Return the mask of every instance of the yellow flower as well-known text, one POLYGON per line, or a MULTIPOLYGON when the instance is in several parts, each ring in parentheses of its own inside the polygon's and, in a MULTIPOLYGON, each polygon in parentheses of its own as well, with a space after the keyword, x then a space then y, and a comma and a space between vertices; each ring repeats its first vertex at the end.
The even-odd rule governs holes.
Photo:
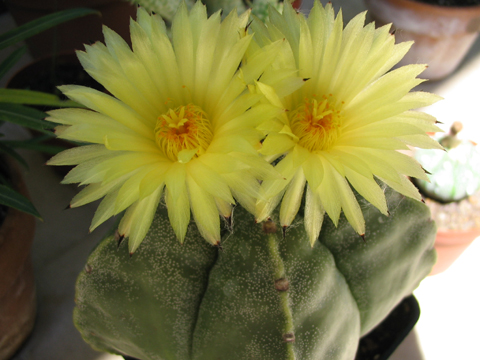
POLYGON ((291 47, 277 59, 278 66, 298 72, 298 76, 307 79, 304 86, 290 95, 282 96, 276 89, 277 83, 269 82, 262 77, 258 83, 257 91, 264 94, 272 103, 286 110, 280 118, 262 125, 268 135, 260 152, 270 160, 280 160, 276 167, 286 180, 267 180, 263 182, 256 212, 257 221, 265 220, 281 200, 280 219, 282 226, 289 226, 298 212, 306 185, 305 214, 305 225, 312 244, 318 238, 325 211, 337 226, 341 210, 356 232, 364 236, 365 225, 361 209, 350 186, 384 214, 389 214, 383 190, 376 182, 377 178, 404 195, 420 200, 421 196, 406 176, 425 179, 426 175, 418 162, 397 150, 407 150, 409 145, 427 148, 439 148, 438 144, 425 135, 426 131, 437 131, 434 118, 424 113, 410 110, 428 105, 438 100, 437 96, 427 93, 409 91, 424 80, 415 77, 425 69, 425 65, 410 65, 388 72, 407 52, 412 43, 395 44, 388 25, 375 30, 374 23, 364 26, 365 13, 359 14, 344 29, 341 12, 335 17, 331 3, 324 7, 316 0, 308 18, 286 5, 283 14, 271 9, 266 25, 257 20, 251 25, 259 46, 265 46, 278 39, 286 38, 291 47))
POLYGON ((171 224, 180 241, 184 240, 191 212, 203 237, 213 245, 220 242, 220 215, 229 219, 235 199, 253 213, 259 188, 258 179, 278 174, 257 154, 263 134, 255 129, 260 120, 277 116, 279 109, 259 101, 263 95, 252 93, 248 88, 274 59, 283 40, 254 52, 244 60, 252 36, 246 34, 249 12, 239 16, 233 11, 223 22, 219 12, 207 18, 205 7, 198 1, 190 12, 182 5, 172 21, 172 41, 167 36, 165 24, 160 17, 139 9, 136 22, 131 22, 132 51, 122 38, 108 28, 104 29, 106 45, 98 42, 77 55, 86 71, 109 91, 113 96, 88 88, 74 85, 61 87, 62 93, 89 109, 61 109, 50 112, 50 120, 62 124, 55 129, 58 137, 90 144, 60 153, 49 161, 49 165, 77 165, 62 182, 88 185, 70 202, 73 208, 104 197, 93 218, 91 230, 112 216, 126 210, 118 229, 121 236, 129 237, 129 250, 133 253, 146 235, 158 205, 164 195, 171 224))

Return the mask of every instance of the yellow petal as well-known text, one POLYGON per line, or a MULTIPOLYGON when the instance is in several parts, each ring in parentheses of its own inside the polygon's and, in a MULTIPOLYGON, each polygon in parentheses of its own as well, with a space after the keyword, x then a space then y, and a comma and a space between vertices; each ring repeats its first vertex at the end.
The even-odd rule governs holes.
POLYGON ((129 237, 129 251, 131 254, 135 252, 147 234, 152 222, 162 194, 162 189, 160 188, 149 196, 139 201, 138 205, 135 209, 134 219, 131 225, 129 237))
POLYGON ((194 180, 197 185, 212 196, 217 197, 231 204, 235 203, 227 184, 223 178, 211 168, 208 167, 202 164, 200 161, 196 160, 189 163, 187 167, 187 172, 190 178, 194 180))
POLYGON ((344 214, 348 221, 356 232, 360 235, 365 235, 365 223, 361 209, 346 179, 336 172, 333 173, 336 180, 338 186, 341 203, 344 214))
POLYGON ((172 164, 166 174, 165 179, 165 183, 168 190, 168 196, 174 201, 180 197, 185 195, 185 188, 186 170, 185 165, 177 162, 172 164))
POLYGON ((315 191, 323 180, 324 171, 321 159, 318 154, 310 154, 310 155, 303 164, 302 167, 307 181, 312 190, 315 191))
POLYGON ((325 211, 321 202, 319 196, 316 192, 312 191, 309 185, 307 185, 306 197, 305 208, 304 223, 306 231, 309 237, 309 241, 311 246, 313 247, 315 242, 318 238, 323 222, 325 211))
POLYGON ((276 155, 285 153, 293 148, 296 144, 289 135, 272 133, 266 138, 262 144, 262 147, 260 151, 261 155, 276 155))
POLYGON ((342 197, 341 192, 337 183, 338 178, 335 173, 337 172, 331 164, 325 159, 321 158, 322 166, 324 170, 324 174, 323 179, 317 190, 321 201, 327 213, 335 226, 337 226, 341 210, 342 203, 340 198, 342 197))
POLYGON ((65 165, 74 165, 97 158, 101 157, 107 154, 109 150, 108 150, 102 145, 88 145, 84 146, 78 146, 61 152, 53 157, 47 161, 47 165, 54 165, 58 166, 65 165))
POLYGON ((184 179, 183 185, 176 196, 177 197, 172 196, 169 188, 167 186, 167 190, 165 193, 165 198, 167 206, 168 214, 170 222, 178 240, 182 243, 184 241, 190 219, 190 209, 188 195, 184 179))
POLYGON ((118 189, 115 191, 110 191, 101 202, 96 210, 89 229, 90 232, 94 231, 97 227, 114 215, 115 202, 118 195, 118 189))
POLYGON ((388 215, 388 210, 386 202, 385 195, 383 191, 373 178, 367 178, 351 169, 345 166, 346 176, 351 185, 356 189, 359 194, 378 209, 379 209, 382 214, 388 215))
POLYGON ((194 218, 200 233, 207 241, 214 245, 218 244, 220 241, 220 226, 218 210, 213 196, 202 189, 191 176, 187 175, 187 181, 190 198, 191 207, 194 218))
POLYGON ((305 186, 306 180, 302 168, 299 168, 287 188, 284 196, 282 202, 280 210, 280 222, 283 227, 291 225, 297 213, 301 203, 305 186))

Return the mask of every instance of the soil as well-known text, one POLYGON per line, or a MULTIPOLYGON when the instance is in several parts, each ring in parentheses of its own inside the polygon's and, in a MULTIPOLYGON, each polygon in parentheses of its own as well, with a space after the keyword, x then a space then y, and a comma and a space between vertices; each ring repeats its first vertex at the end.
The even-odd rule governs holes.
POLYGON ((425 197, 425 202, 428 206, 432 214, 432 217, 435 221, 439 230, 470 230, 474 228, 480 228, 480 191, 475 194, 465 199, 458 202, 445 203, 441 203, 425 197))
POLYGON ((444 6, 451 6, 458 7, 469 6, 480 5, 480 0, 416 0, 414 1, 430 4, 444 6))

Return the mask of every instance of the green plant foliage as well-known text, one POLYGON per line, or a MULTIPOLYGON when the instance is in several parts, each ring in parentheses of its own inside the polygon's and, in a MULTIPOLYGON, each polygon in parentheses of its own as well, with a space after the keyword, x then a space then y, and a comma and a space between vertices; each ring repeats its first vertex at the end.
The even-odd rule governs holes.
MULTIPOLYGON (((62 101, 57 96, 29 90, 5 89, 0 89, 0 123, 9 122, 44 133, 40 138, 23 141, 16 141, 0 140, 0 153, 13 158, 26 167, 26 163, 20 155, 16 152, 15 148, 21 148, 57 153, 60 149, 39 142, 55 137, 51 130, 54 124, 45 120, 46 113, 24 105, 37 105, 61 107, 66 106, 79 106, 71 101, 62 101)), ((18 27, 0 35, 0 49, 4 49, 54 26, 79 17, 99 13, 91 9, 77 8, 62 11, 48 15, 18 27)), ((0 181, 0 204, 22 211, 40 218, 40 215, 31 202, 26 198, 14 191, 6 178, 2 177, 0 181)), ((20 59, 25 52, 25 48, 21 47, 13 51, 0 65, 0 78, 4 76, 20 59)))
POLYGON ((74 9, 70 9, 57 12, 32 21, 0 35, 0 49, 3 49, 26 39, 50 28, 73 19, 84 16, 94 14, 100 15, 100 13, 94 10, 83 8, 78 8, 74 9))

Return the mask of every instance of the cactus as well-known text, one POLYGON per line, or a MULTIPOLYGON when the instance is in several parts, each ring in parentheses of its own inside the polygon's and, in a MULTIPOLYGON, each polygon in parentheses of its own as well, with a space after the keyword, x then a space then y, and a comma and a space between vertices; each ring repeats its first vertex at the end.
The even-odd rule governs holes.
MULTIPOLYGON (((207 7, 208 12, 210 15, 218 11, 222 11, 223 14, 227 14, 235 8, 239 14, 250 8, 252 9, 252 13, 262 20, 265 20, 268 16, 268 7, 271 6, 277 9, 281 9, 283 5, 283 2, 278 0, 222 0, 204 0, 203 2, 207 7)), ((146 9, 150 12, 154 12, 162 16, 163 19, 170 24, 178 7, 182 0, 129 0, 132 4, 136 4, 146 9)), ((189 8, 193 7, 195 1, 191 0, 186 0, 185 2, 189 8)))
POLYGON ((445 151, 430 149, 418 149, 415 154, 415 158, 430 172, 429 178, 430 182, 423 180, 415 179, 416 185, 424 195, 432 199, 445 203, 459 201, 477 192, 480 188, 480 152, 475 145, 471 141, 458 139, 457 135, 462 129, 462 124, 456 121, 452 126, 449 133, 439 140, 440 144, 445 147, 445 151))
POLYGON ((264 223, 255 224, 253 216, 237 205, 230 231, 225 231, 221 248, 208 245, 201 237, 194 223, 190 224, 184 244, 178 243, 169 223, 165 207, 160 205, 149 233, 137 252, 130 257, 125 243, 117 244, 114 233, 107 236, 93 252, 78 279, 74 320, 84 339, 96 349, 147 360, 226 359, 230 360, 353 359, 360 337, 376 326, 404 297, 408 295, 430 271, 436 258, 433 246, 436 229, 426 205, 385 188, 391 216, 385 216, 357 195, 367 223, 367 233, 363 241, 342 216, 336 229, 330 220, 325 221, 318 241, 311 248, 303 224, 303 214, 299 214, 291 227, 284 231, 276 225, 278 214, 264 223))

